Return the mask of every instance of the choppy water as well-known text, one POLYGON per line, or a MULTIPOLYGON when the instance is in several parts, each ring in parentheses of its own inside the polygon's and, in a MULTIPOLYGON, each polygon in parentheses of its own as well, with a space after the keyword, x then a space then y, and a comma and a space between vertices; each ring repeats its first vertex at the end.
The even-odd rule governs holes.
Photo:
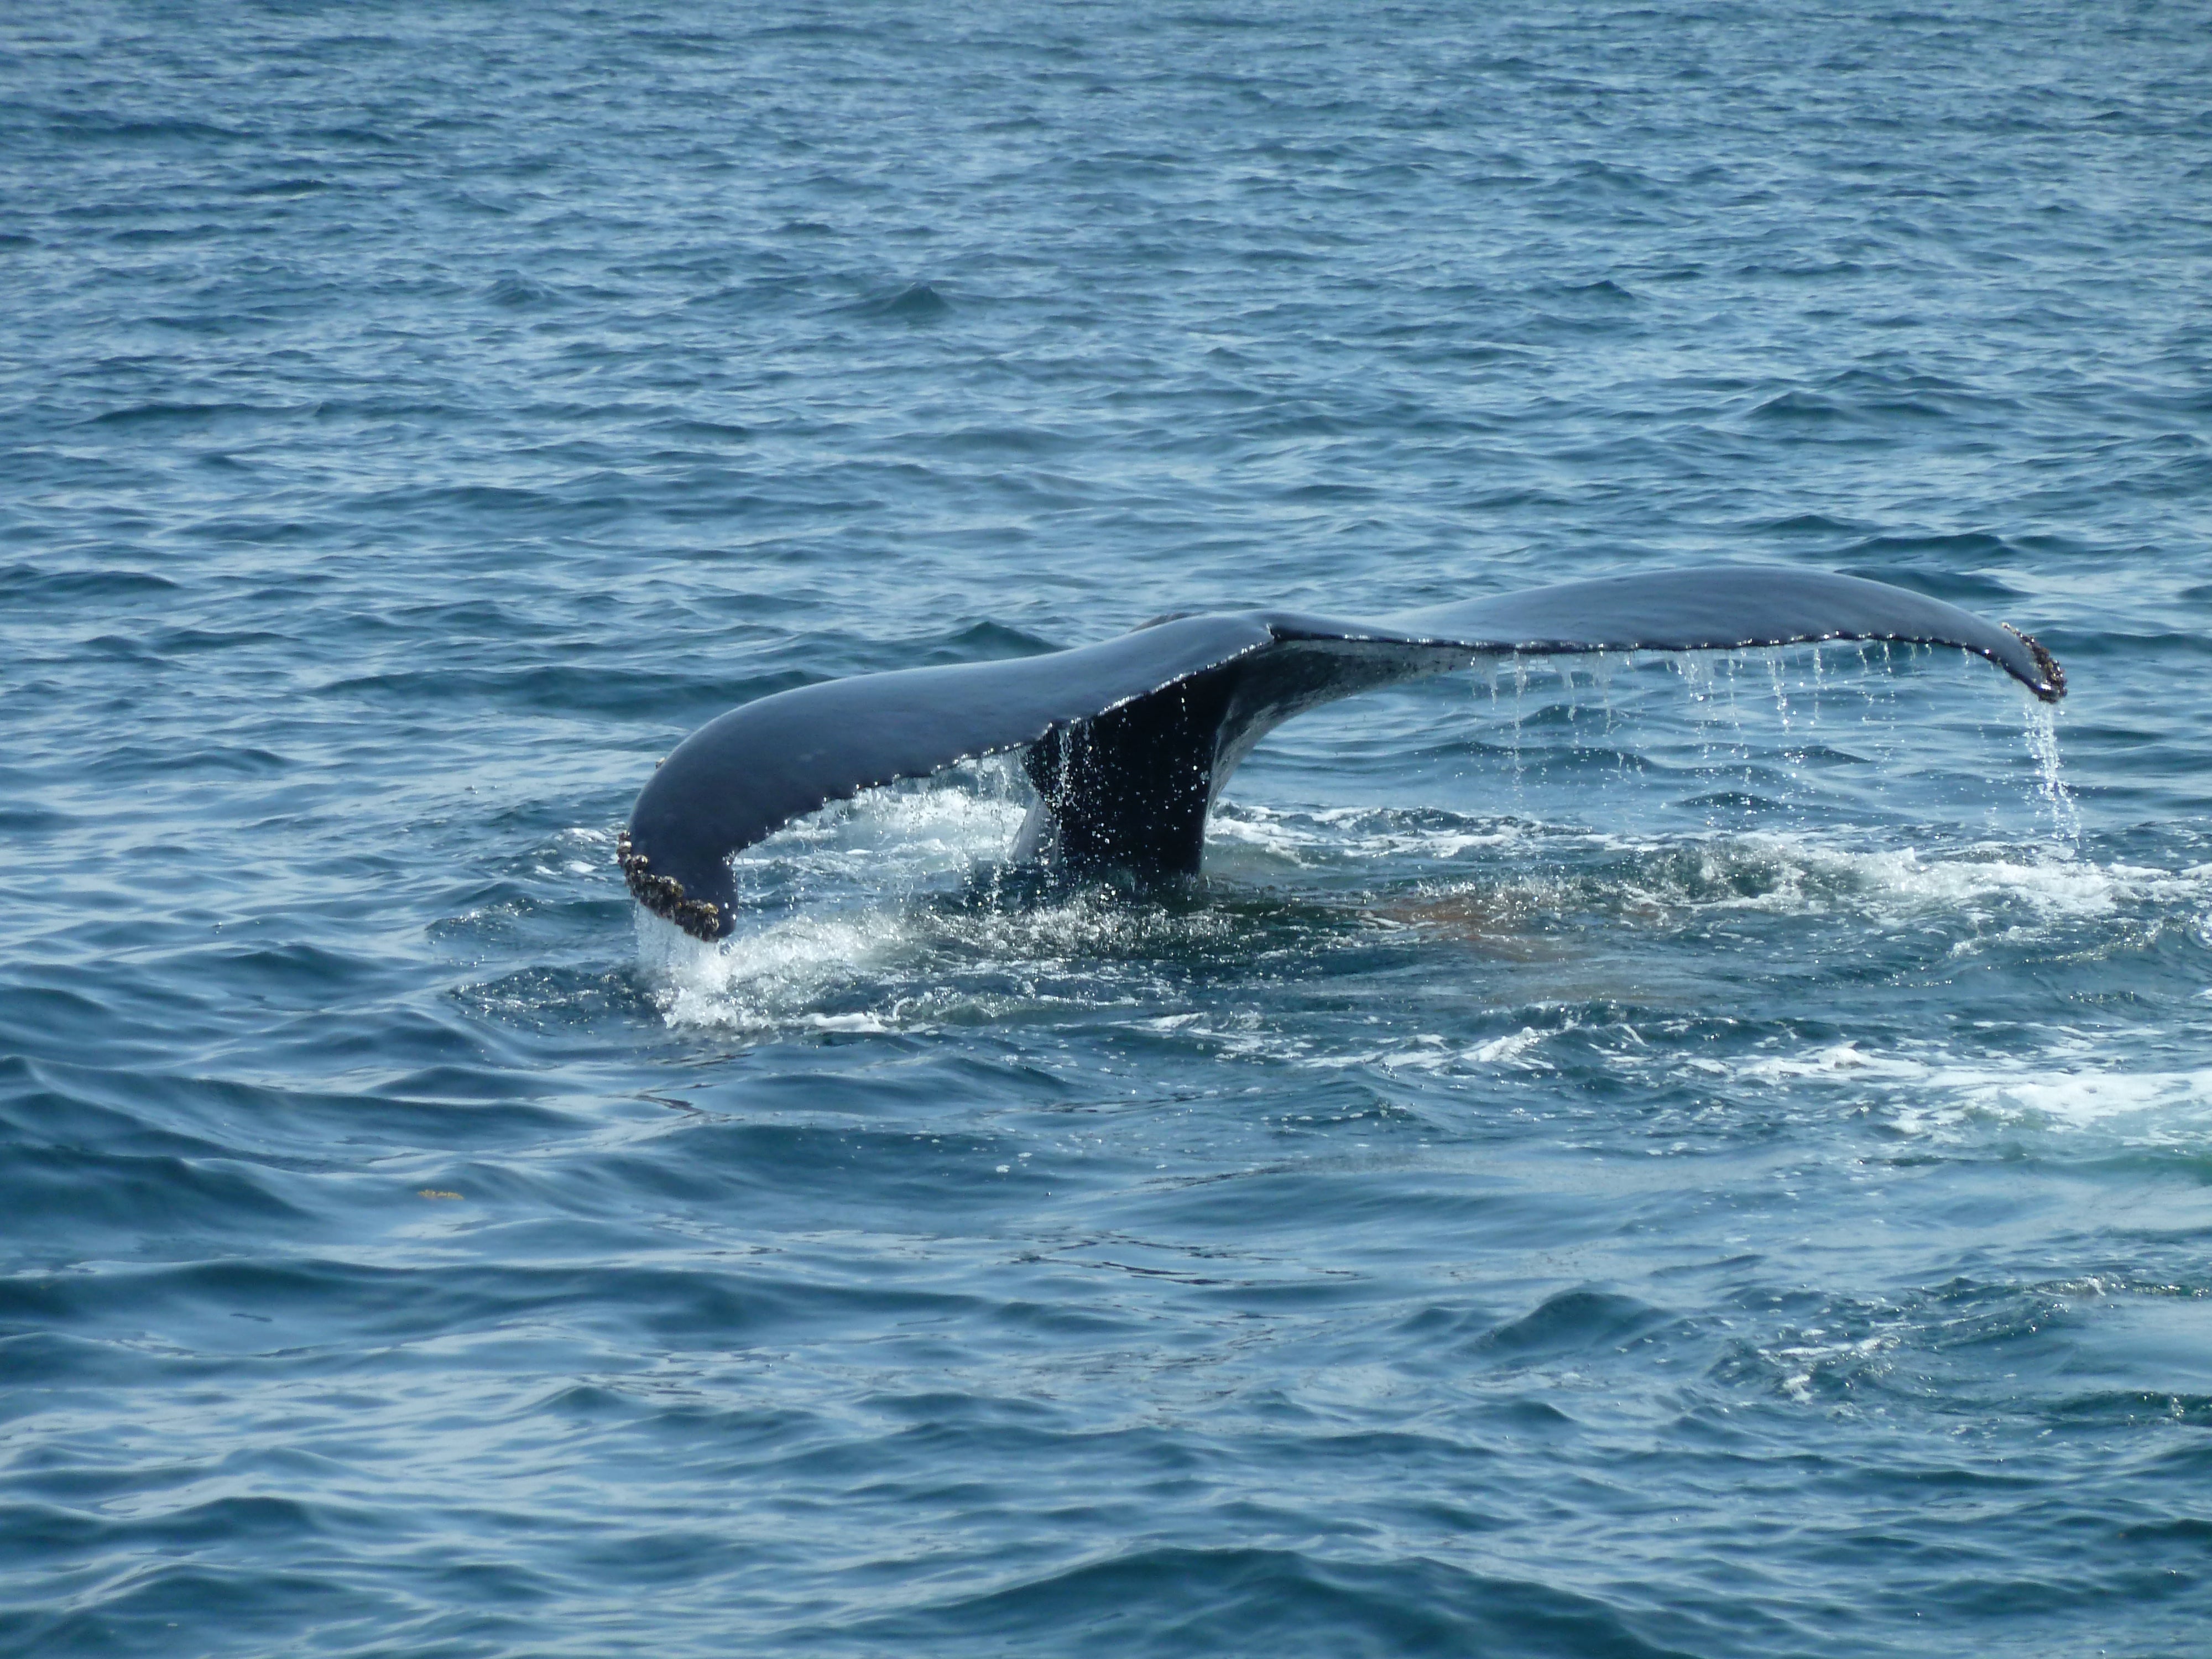
POLYGON ((2170 1655, 2203 1651, 2212 1606, 2212 34, 2191 7, 1692 8, 597 7, 15 7, 0 24, 0 649, 8 860, 0 962, 0 1645, 46 1654, 2170 1655), (611 843, 653 759, 725 706, 813 678, 1088 641, 1164 609, 1255 604, 1370 612, 1552 579, 1717 558, 1768 558, 1894 579, 2036 630, 2074 676, 2054 729, 1984 663, 1848 649, 1443 680, 1295 722, 1255 756, 1214 825, 1209 890, 1173 905, 1033 891, 994 871, 1020 802, 988 766, 804 824, 748 858, 746 930, 714 957, 634 920, 611 843))

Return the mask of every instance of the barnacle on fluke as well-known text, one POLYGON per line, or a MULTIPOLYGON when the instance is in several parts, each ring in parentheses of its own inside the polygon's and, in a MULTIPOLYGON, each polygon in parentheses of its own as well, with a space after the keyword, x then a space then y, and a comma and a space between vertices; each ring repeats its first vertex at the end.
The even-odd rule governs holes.
POLYGON ((2046 695, 2041 687, 2034 688, 2049 701, 2055 701, 2064 695, 2066 688, 2066 676, 2063 669, 2052 654, 2038 639, 2007 623, 2002 625, 2020 640, 2031 654, 2040 675, 2050 689, 2046 695))
POLYGON ((625 879, 641 905, 705 941, 729 933, 736 900, 729 856, 823 805, 975 757, 1018 749, 1037 795, 1013 854, 1050 860, 1079 875, 1123 873, 1145 882, 1193 876, 1200 870, 1206 813, 1231 773, 1264 734, 1292 714, 1357 692, 1467 666, 1480 657, 1621 651, 1736 649, 1824 641, 1875 641, 1954 647, 1990 659, 2046 702, 2063 696, 2066 678, 2050 652, 2031 636, 1920 593, 1862 578, 1765 566, 1727 566, 1599 579, 1426 607, 1369 622, 1267 610, 1169 617, 1100 644, 1024 658, 865 675, 780 692, 730 711, 696 731, 661 762, 641 793, 619 848, 625 879))
POLYGON ((628 831, 622 832, 617 842, 618 860, 631 894, 645 908, 699 938, 712 940, 724 933, 720 906, 714 902, 689 899, 681 883, 672 877, 652 873, 647 854, 635 851, 628 831))

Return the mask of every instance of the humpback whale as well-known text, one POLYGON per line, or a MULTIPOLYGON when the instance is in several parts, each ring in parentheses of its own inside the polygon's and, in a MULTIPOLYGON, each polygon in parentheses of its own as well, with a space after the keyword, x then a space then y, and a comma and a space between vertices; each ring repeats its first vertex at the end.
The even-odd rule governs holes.
POLYGON ((705 942, 727 936, 736 920, 731 855, 826 804, 983 755, 1018 750, 1037 796, 1014 848, 1016 857, 1049 859, 1079 877, 1123 873, 1143 882, 1198 873, 1207 811, 1237 766, 1267 732, 1292 715, 1339 698, 1508 654, 1737 649, 1829 641, 1887 641, 1957 647, 1991 660, 2047 702, 2064 696, 2064 672, 2035 638, 1939 600, 1876 580, 1778 567, 1731 565, 1601 578, 1416 609, 1366 621, 1270 610, 1170 615, 1107 641, 1025 658, 867 674, 797 688, 739 706, 697 729, 665 757, 640 793, 617 850, 628 887, 639 903, 705 942))

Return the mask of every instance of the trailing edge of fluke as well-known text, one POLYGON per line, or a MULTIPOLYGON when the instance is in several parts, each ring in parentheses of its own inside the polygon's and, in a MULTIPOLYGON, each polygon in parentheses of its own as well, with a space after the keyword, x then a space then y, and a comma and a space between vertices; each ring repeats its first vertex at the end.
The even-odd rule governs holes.
POLYGON ((1764 566, 1723 566, 1592 580, 1401 612, 1370 622, 1265 610, 1172 617, 1102 643, 1025 658, 864 675, 787 690, 737 708, 700 727, 666 757, 641 793, 619 845, 622 869, 637 902, 704 941, 726 937, 735 921, 731 855, 826 804, 970 758, 1019 749, 1037 796, 1014 854, 1053 860, 1078 875, 1124 873, 1143 882, 1198 873, 1207 810, 1237 765, 1267 732, 1295 714, 1357 692, 1463 667, 1486 655, 1749 648, 1829 640, 1952 646, 1990 659, 2046 702, 2065 695, 2062 668, 2035 639, 1942 601, 1872 580, 1764 566))

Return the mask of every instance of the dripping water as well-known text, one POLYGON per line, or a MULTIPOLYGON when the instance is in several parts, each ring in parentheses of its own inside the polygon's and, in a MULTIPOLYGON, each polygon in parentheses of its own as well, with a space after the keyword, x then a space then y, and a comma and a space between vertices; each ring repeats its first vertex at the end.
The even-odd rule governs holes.
POLYGON ((2063 777, 2057 727, 2057 709, 2022 690, 2025 702, 2024 736, 2027 750, 2038 769, 2039 793, 2051 815, 2055 832, 2069 844, 2078 848, 2081 830, 2079 811, 2063 777))

